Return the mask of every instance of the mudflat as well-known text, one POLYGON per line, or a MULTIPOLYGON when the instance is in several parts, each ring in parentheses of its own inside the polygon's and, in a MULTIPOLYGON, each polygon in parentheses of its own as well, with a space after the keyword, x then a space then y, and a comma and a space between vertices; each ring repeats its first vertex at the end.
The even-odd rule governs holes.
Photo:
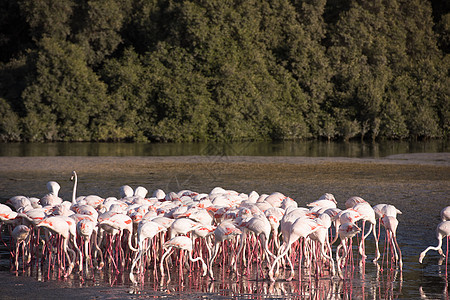
POLYGON ((5 197, 25 193, 30 189, 29 185, 22 193, 20 189, 26 185, 38 184, 45 193, 45 181, 56 180, 62 185, 61 193, 70 189, 71 184, 69 179, 73 170, 78 172, 80 180, 86 184, 78 186, 83 192, 83 185, 87 192, 105 193, 124 184, 145 185, 149 190, 161 188, 167 191, 177 191, 183 189, 189 189, 207 192, 214 187, 224 185, 228 188, 246 192, 250 189, 268 193, 275 191, 282 191, 299 195, 301 190, 313 191, 317 188, 318 193, 328 191, 361 191, 361 187, 378 186, 382 184, 403 183, 430 184, 431 182, 440 189, 447 189, 450 178, 450 153, 422 153, 395 155, 384 158, 365 159, 355 158, 330 157, 252 156, 174 156, 106 157, 66 156, 50 157, 0 157, 0 187, 5 193, 0 196, 5 197))

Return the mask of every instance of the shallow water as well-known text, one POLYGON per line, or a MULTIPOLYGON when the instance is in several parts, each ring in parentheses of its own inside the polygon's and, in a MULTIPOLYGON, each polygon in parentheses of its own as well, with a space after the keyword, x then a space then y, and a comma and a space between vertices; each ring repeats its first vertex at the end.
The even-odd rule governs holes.
POLYGON ((313 140, 311 141, 258 142, 220 143, 131 143, 11 143, 0 143, 0 156, 191 156, 195 155, 208 156, 293 156, 316 157, 369 157, 378 158, 396 154, 415 153, 427 153, 450 152, 450 146, 447 140, 415 141, 385 141, 370 143, 356 141, 346 142, 328 142, 313 140))
MULTIPOLYGON (((253 299, 304 298, 321 299, 325 298, 416 299, 449 299, 446 289, 445 267, 438 265, 439 257, 436 252, 429 252, 422 265, 418 263, 418 255, 429 245, 436 245, 435 229, 439 221, 439 211, 450 203, 449 193, 450 167, 448 156, 444 155, 444 163, 428 165, 420 163, 400 164, 382 160, 361 162, 357 160, 347 161, 272 164, 270 158, 257 163, 244 160, 240 163, 217 160, 208 163, 191 161, 187 157, 185 163, 151 161, 147 163, 130 160, 102 164, 102 158, 89 162, 90 167, 84 167, 79 183, 79 194, 98 194, 102 196, 118 196, 118 188, 125 183, 134 187, 141 185, 151 191, 157 188, 176 191, 187 188, 200 192, 208 192, 216 185, 246 193, 254 190, 260 193, 281 192, 293 198, 302 206, 327 192, 333 193, 338 201, 338 207, 343 208, 345 200, 352 196, 360 196, 372 204, 385 203, 393 204, 403 212, 399 217, 398 240, 402 251, 404 264, 402 274, 390 270, 385 259, 380 261, 382 272, 372 263, 374 245, 372 236, 366 243, 368 259, 363 270, 359 265, 360 256, 354 252, 355 268, 347 280, 331 280, 327 275, 317 281, 304 273, 299 281, 298 270, 292 282, 286 282, 283 276, 273 284, 267 280, 257 280, 254 271, 251 275, 237 277, 223 269, 216 269, 217 280, 213 282, 194 273, 190 278, 185 272, 183 283, 174 270, 171 282, 156 280, 151 269, 145 276, 145 283, 134 288, 127 275, 104 271, 84 280, 74 273, 67 279, 47 278, 45 272, 40 275, 36 270, 16 276, 3 267, 9 262, 3 257, 2 263, 3 270, 0 274, 0 290, 4 299, 19 297, 44 298, 52 297, 116 299, 157 298, 180 299, 253 299)), ((69 201, 71 191, 70 172, 72 165, 64 165, 60 159, 54 167, 46 161, 43 170, 25 169, 29 161, 25 160, 19 171, 0 169, 0 198, 3 202, 12 195, 42 196, 45 192, 45 182, 56 179, 61 185, 63 198, 69 201)))

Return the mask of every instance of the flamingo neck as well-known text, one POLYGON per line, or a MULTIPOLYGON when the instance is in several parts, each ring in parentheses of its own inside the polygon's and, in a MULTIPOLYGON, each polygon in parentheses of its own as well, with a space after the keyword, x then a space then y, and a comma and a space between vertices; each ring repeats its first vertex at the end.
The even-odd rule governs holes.
POLYGON ((76 197, 77 181, 77 176, 75 172, 74 175, 74 183, 72 197, 72 205, 76 205, 77 204, 76 201, 76 197))

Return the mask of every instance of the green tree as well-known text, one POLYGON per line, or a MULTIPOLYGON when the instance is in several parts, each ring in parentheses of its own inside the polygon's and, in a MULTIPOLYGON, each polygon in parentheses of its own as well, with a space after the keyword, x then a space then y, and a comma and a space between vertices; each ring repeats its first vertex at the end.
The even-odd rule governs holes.
POLYGON ((19 118, 16 113, 14 113, 5 99, 0 98, 0 114, 2 117, 0 120, 0 141, 6 142, 13 141, 19 141, 21 138, 21 134, 19 118))
POLYGON ((111 106, 108 110, 109 115, 108 119, 116 121, 108 127, 114 126, 108 131, 117 131, 117 127, 121 130, 121 134, 116 133, 116 138, 126 140, 145 142, 151 135, 151 128, 156 120, 155 107, 148 102, 152 97, 152 83, 149 79, 149 66, 144 65, 140 56, 131 47, 124 51, 123 56, 118 59, 110 59, 106 61, 101 72, 102 78, 108 86, 111 99, 111 106))
POLYGON ((107 0, 87 0, 80 2, 77 12, 77 18, 73 20, 74 24, 73 39, 75 43, 83 47, 88 64, 99 65, 105 58, 113 53, 122 41, 121 30, 125 16, 130 10, 130 5, 127 1, 107 0))
POLYGON ((36 43, 43 37, 48 36, 57 39, 65 39, 71 32, 71 19, 75 3, 73 0, 62 0, 58 1, 46 0, 41 0, 37 1, 33 0, 19 0, 19 6, 31 30, 30 34, 36 43))
POLYGON ((25 127, 25 131, 34 133, 28 135, 28 139, 35 140, 65 140, 78 141, 89 140, 95 136, 98 126, 103 121, 100 117, 107 106, 109 101, 106 92, 106 87, 91 70, 87 67, 84 53, 80 47, 68 42, 63 42, 50 38, 43 38, 39 44, 40 48, 36 55, 34 78, 30 78, 31 83, 24 91, 22 95, 24 99, 27 112, 25 127))
POLYGON ((155 51, 144 58, 145 63, 153 72, 149 76, 152 97, 147 99, 147 105, 154 107, 156 115, 155 123, 151 130, 151 138, 161 141, 174 141, 179 142, 208 140, 207 134, 209 113, 212 105, 207 87, 208 82, 201 73, 195 70, 195 62, 192 56, 183 49, 178 47, 172 47, 162 42, 155 51))
POLYGON ((327 105, 330 107, 346 109, 347 113, 343 117, 348 119, 344 123, 348 125, 341 132, 353 132, 356 127, 350 125, 356 121, 360 123, 360 128, 364 128, 363 124, 369 124, 373 127, 380 113, 380 109, 385 98, 385 91, 392 77, 388 57, 388 42, 385 37, 389 29, 384 5, 380 2, 350 1, 349 10, 342 12, 332 32, 331 37, 332 46, 328 49, 335 72, 333 79, 335 87, 335 93, 332 98, 332 102, 327 105))

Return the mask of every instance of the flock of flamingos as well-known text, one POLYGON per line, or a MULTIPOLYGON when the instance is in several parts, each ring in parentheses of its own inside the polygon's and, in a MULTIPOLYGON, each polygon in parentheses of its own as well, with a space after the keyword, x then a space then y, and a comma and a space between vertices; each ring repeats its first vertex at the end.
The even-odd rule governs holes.
MULTIPOLYGON (((198 271, 214 280, 216 266, 239 274, 256 275, 260 279, 268 278, 272 281, 282 278, 289 281, 295 277, 295 266, 311 276, 345 277, 346 272, 353 262, 353 243, 364 261, 369 255, 373 262, 386 258, 392 268, 402 270, 402 254, 396 238, 397 216, 402 212, 390 204, 378 204, 373 207, 361 197, 352 197, 345 202, 345 209, 339 209, 333 195, 328 193, 304 207, 299 207, 296 201, 278 192, 259 195, 256 191, 246 194, 217 187, 207 194, 185 190, 167 193, 158 189, 149 198, 147 189, 139 187, 134 190, 126 185, 120 188, 121 199, 110 197, 105 199, 97 195, 76 196, 77 184, 77 175, 74 170, 72 178, 74 182, 72 201, 64 201, 58 195, 60 187, 56 181, 47 182, 49 193, 41 198, 15 196, 9 199, 6 204, 0 204, 0 224, 7 226, 11 239, 12 268, 17 272, 22 267, 38 264, 65 277, 69 276, 75 269, 82 275, 107 267, 119 272, 128 270, 131 282, 143 281, 146 272, 153 272, 154 277, 170 275, 169 266, 179 270, 181 277, 184 271, 198 271), (365 241, 371 234, 375 245, 374 253, 366 253, 365 241), (380 254, 380 238, 381 227, 385 232, 384 251, 380 254), (249 268, 256 265, 256 271, 249 268)), ((443 257, 442 240, 450 236, 450 205, 441 211, 442 222, 437 226, 436 234, 439 245, 429 247, 420 254, 419 263, 423 260, 428 250, 437 250, 443 257)))

